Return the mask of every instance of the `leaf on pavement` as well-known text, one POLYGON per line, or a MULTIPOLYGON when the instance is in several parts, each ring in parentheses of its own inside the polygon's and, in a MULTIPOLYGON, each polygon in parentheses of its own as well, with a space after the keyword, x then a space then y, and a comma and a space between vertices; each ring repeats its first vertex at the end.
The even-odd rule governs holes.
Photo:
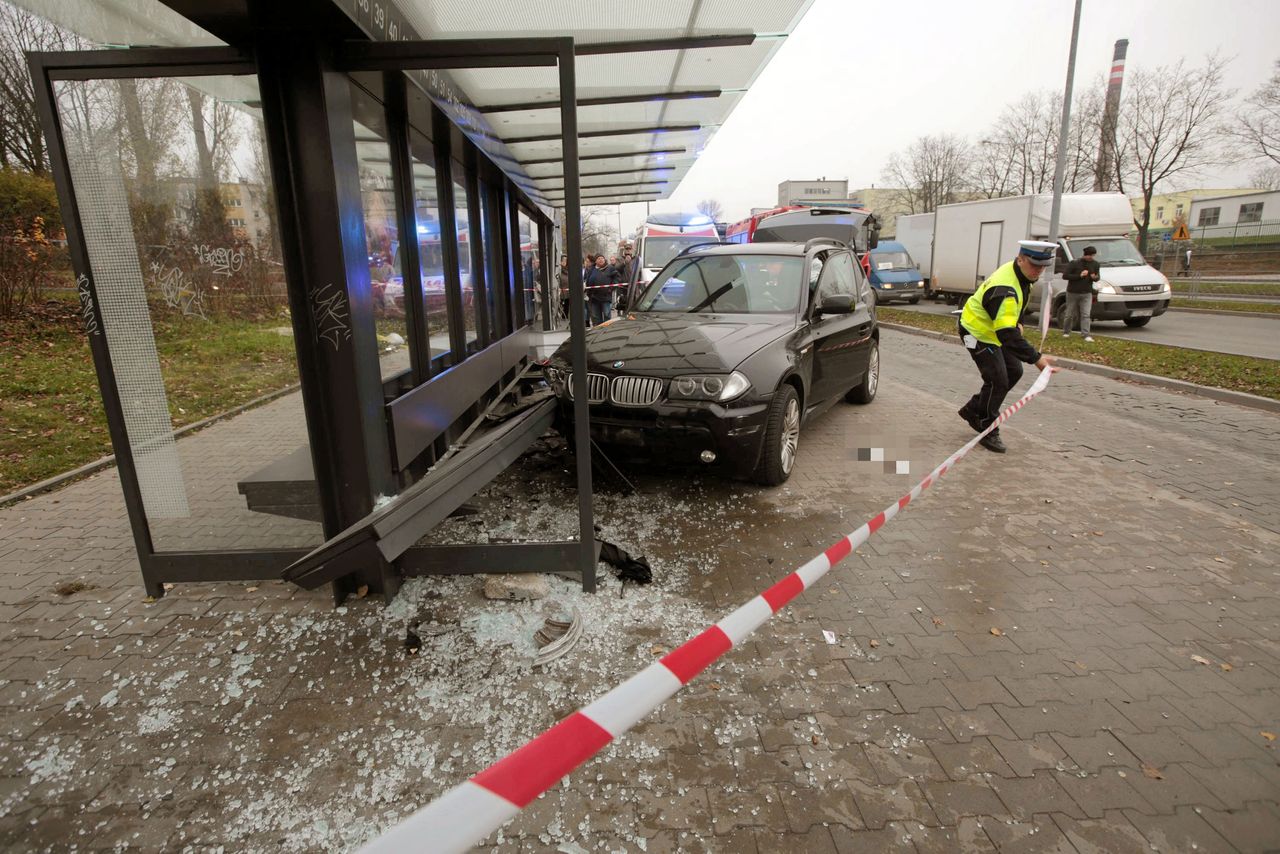
POLYGON ((1221 670, 1229 672, 1234 669, 1230 663, 1224 662, 1220 664, 1221 670))
POLYGON ((1159 769, 1153 766, 1146 764, 1142 764, 1142 771, 1145 776, 1151 779, 1160 780, 1164 779, 1163 775, 1159 769))
POLYGON ((1005 633, 998 627, 992 627, 990 630, 990 634, 994 636, 1004 636, 1005 633))
POLYGON ((1276 734, 1268 731, 1261 731, 1261 735, 1267 740, 1273 742, 1276 740, 1277 736, 1276 734))
POLYGON ((932 622, 935 627, 940 627, 944 625, 944 623, 942 619, 936 616, 932 617, 932 622))
POLYGON ((869 646, 872 648, 878 648, 880 645, 880 641, 876 639, 871 639, 869 642, 869 646))
POLYGON ((1192 655, 1191 660, 1195 662, 1203 665, 1207 665, 1211 664, 1210 660, 1202 656, 1198 655, 1192 655))

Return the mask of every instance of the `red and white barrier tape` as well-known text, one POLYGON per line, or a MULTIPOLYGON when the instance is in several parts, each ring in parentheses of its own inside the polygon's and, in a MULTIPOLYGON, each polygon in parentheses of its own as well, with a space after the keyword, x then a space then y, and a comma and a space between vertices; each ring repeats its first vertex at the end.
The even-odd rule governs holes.
POLYGON ((1025 395, 1001 413, 995 422, 950 456, 897 502, 746 604, 585 707, 566 718, 504 758, 442 796, 361 849, 365 854, 426 850, 445 852, 466 852, 617 737, 621 736, 726 652, 740 642, 852 552, 973 449, 979 441, 1046 389, 1054 368, 1042 371, 1025 395))

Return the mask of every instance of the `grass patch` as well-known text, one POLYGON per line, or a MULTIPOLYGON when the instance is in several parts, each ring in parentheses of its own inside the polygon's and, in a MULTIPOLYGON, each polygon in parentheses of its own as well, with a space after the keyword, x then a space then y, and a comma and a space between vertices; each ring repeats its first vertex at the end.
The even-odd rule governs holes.
MULTIPOLYGON (((1280 282, 1268 282, 1264 281, 1242 282, 1219 281, 1207 282, 1198 282, 1197 292, 1201 294, 1247 297, 1252 296, 1269 296, 1280 297, 1280 282)), ((1171 278, 1170 283, 1172 290, 1175 294, 1186 294, 1192 292, 1192 282, 1185 279, 1171 278)))
MULTIPOLYGON (((88 463, 112 452, 92 357, 73 297, 50 300, 0 330, 0 495, 88 463)), ((222 412, 262 395, 298 382, 293 339, 271 332, 272 327, 289 325, 287 319, 210 321, 156 312, 154 316, 156 341, 173 424, 176 428, 222 412)))
POLYGON ((1170 302, 1172 307, 1180 308, 1207 309, 1239 312, 1280 314, 1280 300, 1263 302, 1220 300, 1206 300, 1175 298, 1170 302))
MULTIPOLYGON (((1045 343, 1044 352, 1081 361, 1243 392, 1280 400, 1280 373, 1274 360, 1227 354, 1212 353, 1124 339, 1098 336, 1092 344, 1079 337, 1064 338, 1059 330, 1053 329, 1045 343)), ((877 316, 883 321, 956 335, 956 318, 888 308, 877 308, 877 316)), ((1028 330, 1033 345, 1039 338, 1038 330, 1028 330)))

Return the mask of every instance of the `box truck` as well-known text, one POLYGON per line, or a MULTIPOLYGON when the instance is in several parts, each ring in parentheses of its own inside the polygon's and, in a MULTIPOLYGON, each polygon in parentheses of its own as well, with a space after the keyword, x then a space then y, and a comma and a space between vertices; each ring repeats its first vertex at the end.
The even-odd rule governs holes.
POLYGON ((926 284, 926 293, 932 293, 931 278, 931 262, 933 243, 934 213, 909 215, 899 215, 895 222, 895 240, 902 244, 915 262, 926 284))
MULTIPOLYGON (((1063 193, 1060 214, 1058 259, 1052 274, 1046 272, 1032 289, 1027 312, 1038 312, 1044 287, 1050 287, 1053 315, 1059 315, 1065 300, 1065 281, 1062 275, 1068 262, 1081 256, 1086 246, 1095 246, 1102 276, 1095 286, 1092 320, 1122 320, 1127 326, 1142 326, 1168 309, 1172 293, 1167 278, 1149 265, 1126 235, 1132 229, 1132 211, 1128 199, 1121 193, 1063 193)), ((933 290, 956 303, 967 296, 996 269, 1017 255, 1019 239, 1048 239, 1052 194, 1038 194, 943 205, 933 215, 932 253, 929 268, 933 290)))

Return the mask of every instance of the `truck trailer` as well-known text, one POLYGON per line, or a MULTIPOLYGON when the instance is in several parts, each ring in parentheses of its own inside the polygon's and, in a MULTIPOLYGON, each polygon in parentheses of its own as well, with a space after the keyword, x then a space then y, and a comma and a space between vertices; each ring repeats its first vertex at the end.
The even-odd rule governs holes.
MULTIPOLYGON (((1122 320, 1127 326, 1142 326, 1168 309, 1172 292, 1167 278, 1147 263, 1127 235, 1132 228, 1132 208, 1122 193, 1071 193, 1062 195, 1057 258, 1053 274, 1044 274, 1032 289, 1027 308, 1029 314, 1038 313, 1044 287, 1050 287, 1052 314, 1059 315, 1065 302, 1065 269, 1068 262, 1081 256, 1086 246, 1095 246, 1102 277, 1095 285, 1092 320, 1122 320)), ((1016 256, 1020 239, 1048 239, 1052 194, 1040 194, 943 205, 934 212, 930 262, 925 277, 931 281, 931 291, 959 303, 996 269, 1016 256)), ((909 222, 908 227, 920 231, 920 224, 909 222)))

